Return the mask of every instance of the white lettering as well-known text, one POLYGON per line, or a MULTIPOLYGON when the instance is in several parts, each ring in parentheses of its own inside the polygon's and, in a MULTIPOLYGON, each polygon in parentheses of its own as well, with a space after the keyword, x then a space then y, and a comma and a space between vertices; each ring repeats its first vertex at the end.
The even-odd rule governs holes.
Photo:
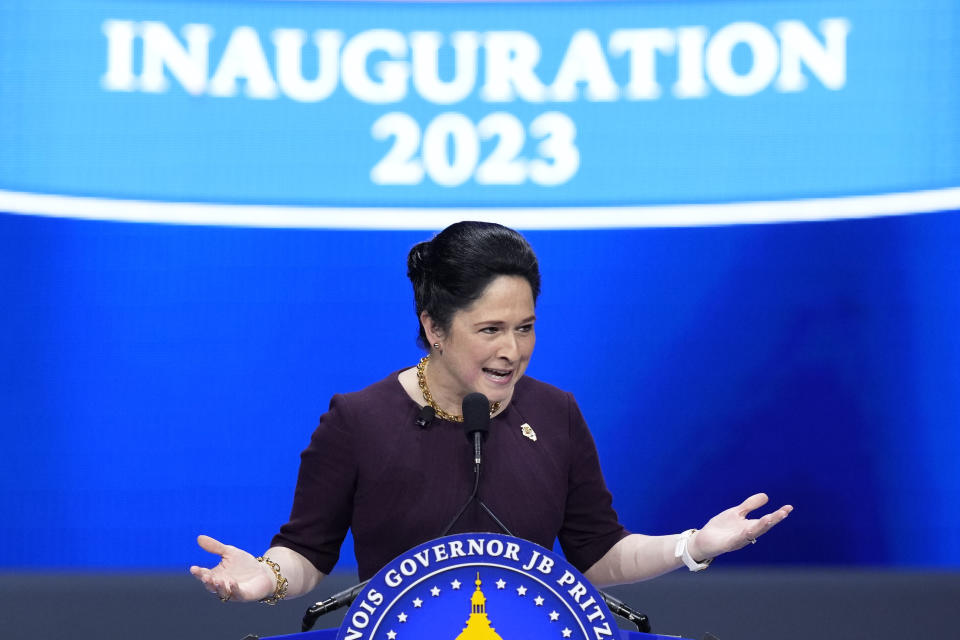
POLYGON ((594 633, 597 640, 604 636, 612 636, 612 631, 609 623, 605 623, 601 626, 597 626, 593 627, 594 633))
POLYGON ((209 25, 197 24, 188 24, 183 27, 182 32, 187 44, 186 50, 164 23, 148 21, 140 24, 143 41, 143 69, 140 81, 141 90, 157 94, 165 91, 170 87, 165 75, 165 69, 176 79, 187 92, 196 95, 201 94, 205 90, 208 70, 208 50, 213 31, 209 25))
POLYGON ((403 581, 399 574, 396 570, 391 569, 385 574, 384 579, 387 585, 391 587, 396 587, 400 585, 403 581))
POLYGON ((598 37, 593 31, 584 29, 576 32, 573 36, 550 90, 551 99, 558 101, 574 101, 577 97, 577 86, 579 82, 586 82, 586 97, 593 101, 612 101, 618 99, 619 91, 610 71, 598 37))
POLYGON ((369 623, 369 617, 367 613, 363 611, 357 610, 353 615, 351 619, 352 625, 358 628, 362 629, 366 627, 369 623))
POLYGON ((481 90, 481 99, 490 102, 506 102, 514 100, 518 97, 529 102, 542 102, 546 97, 546 89, 534 72, 541 55, 540 44, 531 34, 519 31, 496 31, 486 33, 484 37, 485 57, 485 83, 481 90))
POLYGON ((703 27, 682 27, 677 30, 678 62, 678 78, 672 88, 673 95, 678 98, 698 98, 706 96, 708 92, 708 86, 704 77, 703 61, 704 49, 708 33, 707 29, 703 27))
POLYGON ((531 180, 538 184, 551 186, 561 184, 570 179, 579 169, 580 153, 574 142, 576 135, 576 128, 572 120, 563 113, 551 111, 540 115, 531 122, 530 129, 532 136, 543 140, 537 145, 538 158, 531 160, 529 170, 531 180))
POLYGON ((344 38, 342 32, 331 30, 318 30, 313 35, 313 41, 318 54, 318 75, 313 81, 307 81, 302 74, 302 50, 306 40, 306 32, 298 29, 275 29, 270 36, 276 50, 277 79, 281 92, 292 99, 301 102, 314 102, 321 101, 329 97, 337 87, 339 68, 339 51, 344 38))
POLYGON ((503 554, 504 546, 503 542, 497 539, 495 539, 488 542, 487 547, 487 554, 496 557, 498 557, 503 554))
POLYGON ((565 585, 574 584, 575 578, 573 574, 569 570, 565 570, 563 575, 557 580, 557 584, 561 586, 565 585))
POLYGON ((476 539, 468 539, 468 555, 480 555, 483 553, 483 549, 484 539, 474 540, 476 539))
POLYGON ((738 22, 726 26, 717 32, 706 46, 706 67, 711 83, 724 93, 736 96, 745 96, 755 94, 767 87, 773 80, 779 65, 779 48, 771 32, 759 24, 748 22, 738 22), (733 49, 743 43, 751 50, 752 62, 749 72, 741 75, 733 68, 733 49))
POLYGON ((413 575, 416 571, 416 564, 411 558, 407 558, 400 562, 400 571, 403 575, 408 577, 413 575))
POLYGON ((374 104, 382 104, 400 101, 406 97, 409 74, 408 63, 402 60, 408 53, 406 38, 398 31, 383 29, 375 29, 362 32, 351 38, 343 48, 341 77, 345 88, 357 99, 374 104), (374 51, 385 51, 391 58, 375 63, 374 68, 377 79, 372 78, 368 72, 368 59, 374 51))
POLYGON ((371 170, 370 177, 375 184, 418 184, 423 178, 425 173, 421 161, 415 157, 421 141, 420 125, 409 115, 401 112, 390 112, 377 119, 373 124, 371 130, 372 137, 377 140, 385 140, 393 136, 394 143, 390 150, 371 170))
POLYGON ((549 574, 554 564, 554 560, 550 558, 545 556, 537 568, 537 570, 544 574, 549 574))
POLYGON ((424 568, 425 567, 429 566, 429 554, 428 550, 422 550, 422 551, 415 553, 414 556, 421 564, 424 568))
POLYGON ((437 104, 449 104, 463 100, 472 92, 476 83, 479 36, 476 32, 457 32, 450 36, 454 51, 455 70, 453 79, 447 83, 440 80, 439 73, 440 48, 442 41, 442 34, 435 32, 415 32, 410 34, 410 43, 412 51, 413 82, 416 90, 423 98, 437 104))
MULTIPOLYGON (((424 130, 422 152, 423 167, 433 181, 443 186, 452 187, 462 184, 472 176, 479 159, 480 145, 477 133, 469 119, 458 113, 445 113, 436 117, 424 130)), ((500 542, 494 539, 491 544, 500 542)))
POLYGON ((780 74, 776 82, 777 89, 784 92, 797 92, 807 88, 807 80, 801 69, 801 65, 805 64, 824 86, 833 90, 842 89, 846 83, 846 41, 851 28, 850 22, 842 18, 830 18, 820 22, 819 27, 824 36, 824 41, 822 45, 806 26, 800 21, 783 21, 774 26, 781 41, 781 65, 780 74))
MULTIPOLYGON (((165 23, 151 21, 105 20, 100 27, 106 39, 106 69, 100 85, 107 91, 168 92, 172 79, 191 95, 237 96, 243 80, 243 96, 270 100, 281 95, 298 102, 313 103, 329 99, 341 85, 352 98, 370 104, 396 103, 407 98, 411 88, 419 99, 435 104, 454 104, 474 97, 486 102, 571 102, 581 98, 596 102, 659 99, 665 91, 659 80, 671 70, 663 68, 669 59, 676 67, 671 93, 678 99, 703 98, 713 89, 730 96, 751 96, 773 85, 778 92, 797 92, 806 89, 812 77, 830 90, 841 90, 847 82, 847 40, 852 27, 846 17, 821 20, 818 33, 799 20, 780 20, 772 30, 755 22, 732 22, 711 35, 705 26, 613 29, 604 51, 599 34, 590 28, 574 31, 563 52, 549 88, 536 73, 542 54, 539 41, 525 31, 454 32, 416 31, 407 34, 387 29, 369 29, 348 37, 336 29, 319 29, 310 34, 299 28, 278 28, 270 32, 271 51, 264 51, 258 31, 247 25, 231 30, 219 62, 209 59, 214 31, 208 24, 185 24, 177 35, 165 23), (606 56, 626 58, 626 75, 619 86, 606 56), (304 55, 316 56, 316 64, 304 65, 304 55), (304 77, 304 68, 317 69, 311 78, 304 77), (477 83, 482 63, 484 76, 482 86, 477 83)), ((476 163, 462 123, 447 122, 430 140, 437 143, 433 168, 440 172, 440 182, 452 184, 477 167, 476 178, 480 184, 518 184, 527 179, 546 185, 567 181, 580 164, 572 144, 575 127, 559 122, 558 115, 540 114, 548 118, 528 131, 554 147, 538 153, 547 162, 555 152, 557 162, 524 164, 516 140, 517 127, 503 119, 486 121, 478 130, 480 141, 499 140, 491 161, 476 163), (467 154, 461 160, 438 153, 456 138, 467 154)), ((396 184, 417 182, 423 177, 419 159, 403 154, 404 171, 387 177, 396 184)), ((382 126, 384 136, 394 135, 394 128, 382 126)), ((410 148, 406 135, 398 149, 410 148)))
POLYGON ((535 550, 534 550, 532 555, 528 563, 521 568, 525 571, 530 571, 533 567, 540 556, 540 552, 535 550))
POLYGON ((133 22, 122 20, 106 20, 102 26, 102 31, 106 35, 108 44, 107 51, 107 71, 101 79, 102 87, 108 91, 134 91, 138 86, 133 67, 133 46, 137 33, 133 22))
POLYGON ((237 95, 237 80, 246 79, 244 94, 250 98, 269 99, 277 97, 278 93, 277 86, 272 76, 257 33, 252 27, 238 27, 232 33, 216 71, 210 81, 209 94, 215 96, 228 97, 237 95))
POLYGON ((661 28, 657 29, 618 29, 610 35, 609 48, 612 55, 621 56, 628 52, 629 77, 626 89, 626 97, 632 100, 649 100, 659 98, 662 92, 657 79, 657 52, 667 55, 673 54, 676 47, 676 36, 668 29, 661 28))
POLYGON ((587 616, 587 620, 591 622, 597 618, 601 618, 601 619, 605 618, 603 612, 599 606, 596 606, 593 612, 587 616))
POLYGON ((582 583, 578 581, 568 592, 571 597, 577 602, 579 603, 581 595, 586 595, 587 591, 586 587, 582 583))

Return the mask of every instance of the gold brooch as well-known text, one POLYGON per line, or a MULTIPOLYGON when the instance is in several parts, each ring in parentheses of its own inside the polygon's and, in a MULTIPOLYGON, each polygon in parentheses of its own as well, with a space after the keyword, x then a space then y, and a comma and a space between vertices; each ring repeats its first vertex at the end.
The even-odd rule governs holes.
POLYGON ((537 436, 533 428, 527 423, 521 424, 521 431, 523 435, 533 441, 537 441, 537 436))

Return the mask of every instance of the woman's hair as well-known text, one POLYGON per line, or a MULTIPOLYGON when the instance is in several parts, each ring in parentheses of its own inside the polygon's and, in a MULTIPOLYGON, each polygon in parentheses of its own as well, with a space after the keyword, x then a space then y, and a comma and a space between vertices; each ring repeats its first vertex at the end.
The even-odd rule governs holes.
POLYGON ((448 332, 455 312, 469 306, 482 295, 488 284, 497 277, 503 275, 523 277, 529 283, 535 304, 540 291, 540 276, 537 258, 527 241, 516 231, 495 223, 467 221, 455 223, 443 230, 432 239, 415 245, 408 255, 408 276, 413 286, 419 331, 418 344, 426 349, 430 348, 423 327, 419 325, 420 316, 425 310, 435 324, 448 332))

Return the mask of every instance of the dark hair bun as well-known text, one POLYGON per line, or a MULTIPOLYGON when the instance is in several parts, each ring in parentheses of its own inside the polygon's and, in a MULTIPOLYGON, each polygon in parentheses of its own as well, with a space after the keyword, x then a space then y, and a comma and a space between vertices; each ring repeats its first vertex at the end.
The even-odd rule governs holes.
POLYGON ((410 280, 416 282, 422 281, 425 276, 427 268, 426 264, 428 259, 430 241, 424 241, 415 245, 410 251, 408 255, 407 266, 407 275, 410 280))

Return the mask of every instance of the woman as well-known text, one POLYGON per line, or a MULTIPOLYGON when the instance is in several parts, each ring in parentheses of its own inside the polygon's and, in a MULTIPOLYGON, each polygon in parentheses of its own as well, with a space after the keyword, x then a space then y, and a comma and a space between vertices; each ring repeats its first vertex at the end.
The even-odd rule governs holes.
MULTIPOLYGON (((222 600, 274 602, 309 592, 334 567, 347 529, 353 531, 360 580, 366 580, 396 555, 445 532, 445 526, 473 489, 472 453, 460 427, 462 399, 476 391, 489 398, 491 419, 480 492, 485 502, 513 534, 550 548, 558 538, 568 560, 598 586, 643 580, 686 565, 692 570, 703 570, 715 556, 746 546, 788 516, 793 507, 785 506, 756 520, 746 516, 768 500, 760 493, 710 519, 702 529, 664 536, 629 534, 618 521, 602 476, 593 440, 571 395, 524 375, 535 344, 535 304, 541 287, 537 259, 525 239, 515 231, 492 223, 460 222, 413 248, 408 256, 408 275, 413 285, 419 325, 419 342, 429 353, 417 366, 400 370, 362 391, 335 396, 303 455, 291 517, 261 559, 205 536, 197 538, 201 547, 222 557, 214 569, 191 567, 191 573, 222 600), (424 406, 432 407, 437 417, 425 425, 417 423, 424 406)), ((467 511, 450 532, 501 530, 485 512, 476 507, 467 511)))

